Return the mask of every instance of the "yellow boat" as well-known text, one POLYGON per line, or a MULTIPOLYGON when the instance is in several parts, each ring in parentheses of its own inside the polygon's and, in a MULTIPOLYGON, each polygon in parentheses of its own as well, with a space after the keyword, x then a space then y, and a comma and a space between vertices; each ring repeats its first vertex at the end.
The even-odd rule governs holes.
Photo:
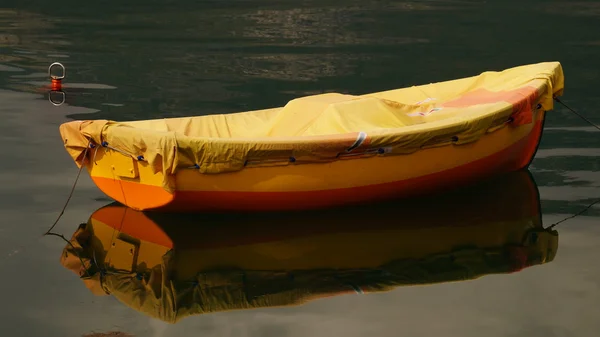
POLYGON ((138 210, 194 211, 201 210, 287 210, 329 207, 428 193, 474 182, 498 174, 526 168, 534 156, 542 134, 545 112, 553 108, 553 97, 563 94, 564 76, 560 62, 544 62, 455 80, 362 95, 330 93, 297 98, 282 107, 232 114, 122 122, 103 120, 71 121, 60 126, 60 133, 67 151, 79 166, 84 165, 97 186, 114 200, 138 210))
POLYGON ((171 214, 156 212, 140 212, 115 203, 99 209, 76 230, 61 256, 61 264, 76 274, 95 295, 112 295, 127 306, 150 316, 172 323, 188 316, 228 310, 295 305, 319 298, 349 294, 387 291, 402 286, 477 279, 488 274, 511 273, 528 267, 553 261, 558 247, 558 234, 554 229, 543 229, 537 187, 527 171, 518 171, 501 176, 485 184, 461 189, 433 197, 416 198, 399 202, 395 200, 371 206, 364 205, 331 210, 238 214, 171 214))

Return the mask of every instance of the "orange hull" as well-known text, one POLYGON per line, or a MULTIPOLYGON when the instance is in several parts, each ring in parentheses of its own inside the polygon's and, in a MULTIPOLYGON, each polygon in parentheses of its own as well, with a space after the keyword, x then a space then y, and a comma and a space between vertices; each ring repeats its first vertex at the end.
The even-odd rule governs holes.
POLYGON ((132 161, 131 172, 135 172, 136 178, 117 177, 96 162, 87 166, 91 176, 96 185, 111 198, 137 210, 185 211, 264 211, 314 209, 377 201, 395 197, 406 197, 425 194, 476 182, 489 177, 526 168, 534 157, 541 138, 545 116, 544 111, 533 111, 533 122, 516 125, 508 125, 499 130, 488 133, 472 144, 452 145, 423 149, 411 154, 341 160, 332 164, 309 164, 286 166, 248 168, 238 172, 211 175, 183 169, 176 173, 176 192, 168 193, 156 182, 163 177, 153 179, 140 163, 132 161))

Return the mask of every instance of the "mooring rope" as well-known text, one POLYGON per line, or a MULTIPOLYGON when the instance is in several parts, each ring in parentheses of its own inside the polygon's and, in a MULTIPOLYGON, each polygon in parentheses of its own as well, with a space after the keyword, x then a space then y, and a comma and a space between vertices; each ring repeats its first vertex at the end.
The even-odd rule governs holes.
POLYGON ((558 97, 554 97, 555 100, 574 114, 579 117, 586 122, 597 129, 600 130, 600 126, 599 126, 592 122, 588 119, 568 106, 568 105, 561 101, 558 97))
MULTIPOLYGON (((586 212, 590 209, 596 204, 600 203, 600 197, 580 211, 548 226, 547 229, 553 228, 559 224, 579 216, 586 212)), ((588 119, 573 109, 563 102, 557 97, 554 97, 554 101, 555 100, 574 114, 579 117, 590 125, 594 127, 600 131, 600 127, 592 122, 588 119)))
POLYGON ((49 233, 52 231, 52 230, 56 225, 57 224, 64 213, 69 202, 74 193, 78 180, 83 169, 85 165, 85 161, 87 160, 87 155, 88 149, 92 147, 92 146, 91 142, 86 148, 83 154, 83 158, 78 172, 76 178, 72 187, 69 195, 59 215, 52 226, 43 234, 44 236, 49 235, 53 235, 49 233))
POLYGON ((64 213, 68 204, 74 193, 78 180, 87 160, 87 153, 89 149, 93 147, 91 142, 88 147, 84 150, 82 161, 75 180, 72 187, 69 195, 59 215, 53 224, 42 236, 55 236, 60 238, 68 244, 73 250, 73 252, 80 261, 84 270, 86 275, 89 277, 90 275, 87 269, 83 260, 77 252, 77 250, 71 242, 61 234, 51 232, 52 230, 57 224, 64 213))
POLYGON ((600 199, 597 199, 586 207, 580 211, 559 221, 554 223, 546 228, 547 229, 551 229, 558 225, 559 224, 574 218, 581 215, 587 211, 595 205, 599 203, 600 203, 600 199))

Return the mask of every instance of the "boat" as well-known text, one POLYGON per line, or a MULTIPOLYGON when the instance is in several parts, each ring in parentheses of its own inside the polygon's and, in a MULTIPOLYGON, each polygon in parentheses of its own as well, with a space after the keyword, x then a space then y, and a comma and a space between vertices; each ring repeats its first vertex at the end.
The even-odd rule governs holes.
POLYGON ((170 323, 176 323, 187 317, 224 311, 293 306, 337 296, 401 291, 401 287, 477 280, 488 275, 504 275, 508 278, 515 272, 554 261, 558 247, 558 231, 543 226, 537 187, 528 171, 517 171, 494 178, 481 184, 460 188, 434 196, 424 196, 400 202, 391 200, 373 205, 348 206, 337 209, 283 212, 174 213, 138 211, 117 203, 108 204, 95 211, 86 222, 77 227, 61 255, 61 265, 76 275, 94 296, 112 296, 124 305, 151 317, 170 323))
POLYGON ((134 121, 76 120, 60 125, 60 133, 67 152, 81 169, 85 167, 98 188, 111 198, 136 210, 189 211, 262 211, 302 210, 377 202, 391 198, 414 196, 438 192, 483 180, 495 175, 527 168, 535 154, 542 135, 546 112, 553 108, 554 98, 563 95, 564 77, 560 62, 543 62, 496 71, 488 71, 470 77, 362 95, 326 93, 293 99, 282 107, 236 113, 134 121))

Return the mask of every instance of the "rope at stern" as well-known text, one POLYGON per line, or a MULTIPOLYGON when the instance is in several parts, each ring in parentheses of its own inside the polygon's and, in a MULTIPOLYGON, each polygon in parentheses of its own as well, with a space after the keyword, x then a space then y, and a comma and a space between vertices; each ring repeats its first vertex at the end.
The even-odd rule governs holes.
POLYGON ((64 213, 68 204, 74 193, 78 180, 83 169, 84 168, 87 157, 88 150, 95 147, 93 143, 90 142, 88 147, 85 149, 81 163, 81 164, 74 182, 69 195, 59 215, 53 224, 42 236, 51 235, 59 236, 60 235, 51 232, 52 230, 57 224, 64 213))

